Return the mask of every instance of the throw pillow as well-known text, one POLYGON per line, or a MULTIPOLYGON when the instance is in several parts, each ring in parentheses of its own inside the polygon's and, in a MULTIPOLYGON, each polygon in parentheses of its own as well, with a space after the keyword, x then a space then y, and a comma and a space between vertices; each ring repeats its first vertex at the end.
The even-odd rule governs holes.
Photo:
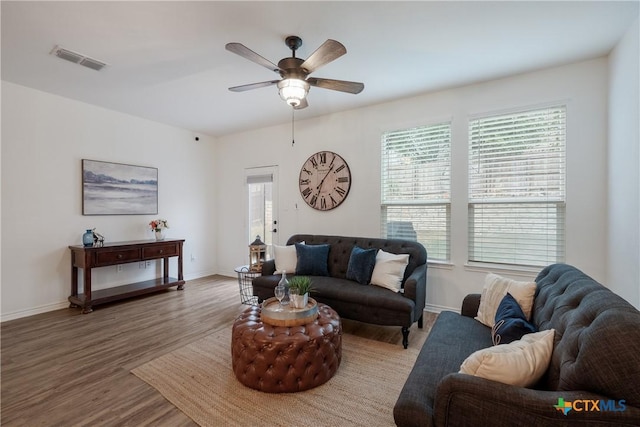
POLYGON ((405 270, 409 260, 409 254, 394 254, 379 250, 376 256, 376 260, 371 279, 371 284, 389 289, 395 292, 399 291, 401 289, 401 285, 405 270))
POLYGON ((367 285, 370 283, 372 275, 376 262, 376 257, 378 250, 374 248, 370 249, 364 249, 357 246, 354 246, 351 252, 346 275, 346 279, 353 280, 363 285, 367 285))
POLYGON ((473 353, 462 363, 459 373, 468 374, 520 387, 529 387, 537 383, 547 369, 550 362, 553 349, 555 330, 551 329, 525 335, 520 339, 509 344, 496 346, 480 350, 473 353))
POLYGON ((297 264, 295 272, 296 275, 329 276, 327 263, 330 244, 315 245, 304 245, 296 242, 295 246, 297 255, 297 264))
POLYGON ((475 319, 489 327, 493 327, 495 323, 495 316, 499 305, 507 292, 511 293, 521 307, 526 319, 530 320, 536 288, 536 282, 521 282, 502 277, 488 272, 485 278, 485 284, 482 292, 477 315, 475 319))
POLYGON ((528 322, 520 306, 510 293, 507 293, 498 307, 495 318, 495 324, 492 329, 492 340, 494 345, 507 344, 520 339, 526 334, 536 332, 536 328, 532 323, 528 322))
MULTIPOLYGON (((297 254, 296 250, 295 245, 282 246, 274 245, 274 252, 275 270, 274 274, 281 274, 285 271, 292 274, 296 271, 297 259, 297 254)), ((301 244, 305 244, 302 241, 301 244)))

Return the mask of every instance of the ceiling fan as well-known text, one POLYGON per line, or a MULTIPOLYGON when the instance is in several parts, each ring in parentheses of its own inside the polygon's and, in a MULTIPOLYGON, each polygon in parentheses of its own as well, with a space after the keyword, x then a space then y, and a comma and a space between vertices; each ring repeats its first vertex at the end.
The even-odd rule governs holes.
POLYGON ((302 109, 308 106, 306 98, 310 86, 356 94, 360 93, 365 88, 363 83, 339 80, 309 77, 309 75, 321 67, 345 54, 347 49, 339 42, 329 39, 325 42, 305 60, 296 57, 295 52, 302 44, 301 38, 296 36, 290 36, 285 39, 285 43, 292 51, 291 57, 281 59, 276 65, 240 43, 226 43, 226 49, 270 70, 279 74, 282 79, 230 87, 229 91, 240 92, 273 85, 277 85, 281 98, 295 109, 302 109))

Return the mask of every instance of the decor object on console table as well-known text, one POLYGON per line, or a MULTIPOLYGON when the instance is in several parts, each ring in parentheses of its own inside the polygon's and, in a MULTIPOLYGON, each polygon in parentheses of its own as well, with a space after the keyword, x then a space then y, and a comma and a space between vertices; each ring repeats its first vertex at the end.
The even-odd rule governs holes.
POLYGON ((99 233, 95 231, 95 227, 93 230, 93 241, 94 246, 100 246, 100 247, 104 245, 104 240, 105 240, 104 236, 99 233))
POLYGON ((170 228, 168 224, 168 221, 164 219, 154 219, 156 220, 152 220, 149 224, 150 229, 155 232, 155 236, 156 240, 160 241, 165 239, 164 230, 165 229, 170 228))
POLYGON ((88 247, 93 246, 94 242, 94 240, 93 229, 87 229, 85 233, 83 234, 82 238, 83 246, 88 247))
POLYGON ((126 298, 154 292, 174 286, 179 290, 183 289, 185 282, 183 276, 183 247, 184 239, 168 239, 160 242, 146 240, 108 243, 101 246, 86 247, 79 245, 68 247, 71 251, 71 293, 69 297, 70 307, 82 307, 82 314, 90 313, 94 305, 102 304, 126 298), (92 291, 92 276, 91 272, 93 268, 145 261, 154 259, 163 260, 162 277, 126 285, 92 291), (178 257, 178 278, 169 277, 169 257, 178 257), (83 268, 83 293, 79 295, 78 284, 78 268, 83 268))

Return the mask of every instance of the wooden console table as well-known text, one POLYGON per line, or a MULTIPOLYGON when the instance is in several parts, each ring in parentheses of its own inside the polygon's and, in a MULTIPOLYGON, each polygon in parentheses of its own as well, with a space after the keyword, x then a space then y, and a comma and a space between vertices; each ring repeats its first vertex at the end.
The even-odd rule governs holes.
POLYGON ((154 292, 174 286, 179 290, 184 289, 183 270, 183 239, 167 239, 160 241, 151 241, 147 240, 107 243, 99 247, 94 246, 86 247, 81 245, 69 246, 71 253, 71 294, 68 299, 71 307, 82 307, 82 314, 90 313, 94 305, 102 304, 126 298, 154 292), (100 290, 92 291, 91 276, 91 268, 111 266, 121 264, 145 261, 156 259, 163 259, 163 275, 159 278, 100 290), (178 279, 169 277, 169 258, 178 256, 178 279), (83 268, 83 294, 78 294, 78 268, 83 268))

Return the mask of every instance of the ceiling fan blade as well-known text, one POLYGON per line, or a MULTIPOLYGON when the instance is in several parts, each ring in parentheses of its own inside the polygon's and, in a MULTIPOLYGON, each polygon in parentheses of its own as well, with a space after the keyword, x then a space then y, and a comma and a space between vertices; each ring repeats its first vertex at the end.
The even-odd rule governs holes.
POLYGON ((225 49, 245 58, 274 72, 278 73, 282 70, 278 66, 240 43, 233 42, 226 44, 225 49))
POLYGON ((303 109, 308 107, 308 102, 306 98, 303 98, 298 106, 294 107, 292 107, 296 110, 298 110, 303 109))
POLYGON ((249 90, 265 87, 277 84, 280 80, 274 80, 272 81, 268 81, 250 84, 242 85, 240 86, 230 87, 229 90, 235 92, 243 92, 249 90))
POLYGON ((330 39, 328 39, 302 63, 301 67, 309 74, 326 64, 338 58, 347 52, 345 47, 340 42, 330 39))
POLYGON ((339 80, 309 77, 306 81, 312 86, 333 90, 355 94, 360 93, 364 88, 364 84, 359 82, 355 82, 339 80))

